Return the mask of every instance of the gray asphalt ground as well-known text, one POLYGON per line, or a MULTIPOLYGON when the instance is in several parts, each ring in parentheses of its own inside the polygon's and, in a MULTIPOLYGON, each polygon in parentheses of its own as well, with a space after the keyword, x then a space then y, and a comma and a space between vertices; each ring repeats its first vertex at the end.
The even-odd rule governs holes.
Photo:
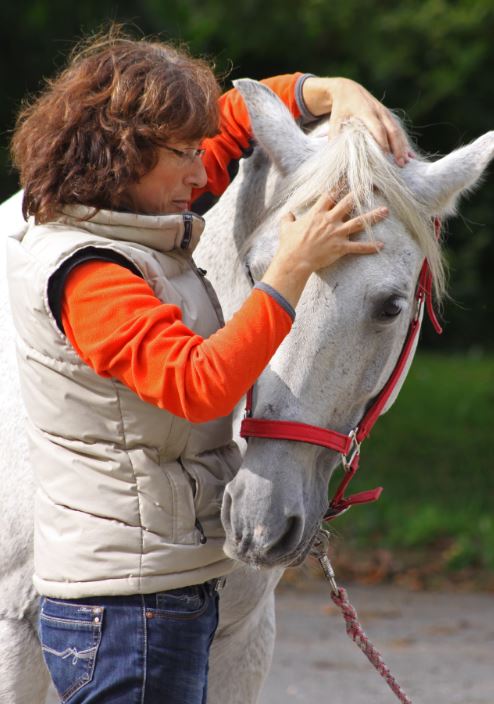
MULTIPOLYGON (((401 588, 377 586, 366 587, 348 585, 349 600, 356 609, 366 632, 414 704, 494 704, 494 594, 480 593, 410 592, 401 588)), ((347 637, 341 613, 330 600, 325 582, 315 582, 302 591, 281 585, 277 595, 277 641, 272 669, 259 704, 288 704, 292 702, 335 704, 391 704, 398 701, 355 644, 347 637)))

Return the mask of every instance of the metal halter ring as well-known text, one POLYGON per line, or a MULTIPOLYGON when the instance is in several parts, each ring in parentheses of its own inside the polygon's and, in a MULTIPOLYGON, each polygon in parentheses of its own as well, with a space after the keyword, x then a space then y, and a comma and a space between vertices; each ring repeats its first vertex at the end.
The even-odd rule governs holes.
POLYGON ((351 444, 347 455, 341 454, 341 461, 345 472, 349 471, 356 457, 360 454, 361 444, 357 439, 358 428, 356 428, 350 432, 348 436, 351 440, 351 444))

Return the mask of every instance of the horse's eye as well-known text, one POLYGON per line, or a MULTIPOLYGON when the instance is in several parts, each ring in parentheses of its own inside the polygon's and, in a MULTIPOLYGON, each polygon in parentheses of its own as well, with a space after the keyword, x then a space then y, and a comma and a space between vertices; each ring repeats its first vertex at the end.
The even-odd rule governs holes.
POLYGON ((402 299, 397 296, 391 296, 384 301, 380 308, 378 312, 378 318, 382 321, 386 321, 391 320, 397 317, 402 311, 402 299))

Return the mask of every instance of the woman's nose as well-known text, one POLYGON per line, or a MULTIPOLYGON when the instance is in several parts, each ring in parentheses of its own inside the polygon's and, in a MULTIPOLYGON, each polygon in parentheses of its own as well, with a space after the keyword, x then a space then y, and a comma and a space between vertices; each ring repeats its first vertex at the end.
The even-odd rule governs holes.
POLYGON ((201 157, 200 156, 196 156, 190 166, 185 177, 185 182, 194 188, 201 188, 206 185, 207 181, 207 175, 206 170, 201 157))

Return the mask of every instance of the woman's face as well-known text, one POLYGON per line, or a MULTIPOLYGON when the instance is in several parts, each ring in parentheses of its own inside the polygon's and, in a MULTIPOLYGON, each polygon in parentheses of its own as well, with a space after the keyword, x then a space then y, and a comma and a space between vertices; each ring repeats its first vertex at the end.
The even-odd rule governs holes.
POLYGON ((203 187, 207 181, 207 175, 201 157, 195 154, 201 144, 197 142, 171 142, 167 147, 158 147, 158 161, 152 170, 146 174, 137 182, 128 187, 128 194, 129 204, 134 211, 143 214, 168 214, 190 210, 192 190, 203 187))

